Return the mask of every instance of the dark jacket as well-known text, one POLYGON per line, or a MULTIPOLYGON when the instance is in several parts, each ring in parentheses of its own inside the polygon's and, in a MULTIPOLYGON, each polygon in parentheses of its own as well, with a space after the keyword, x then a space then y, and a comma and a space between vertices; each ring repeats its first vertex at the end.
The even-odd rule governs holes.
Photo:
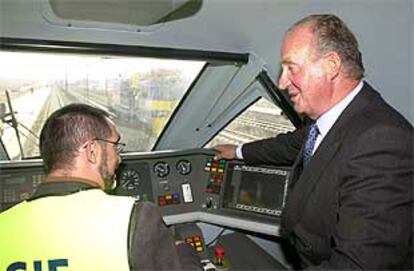
POLYGON ((365 82, 364 87, 342 113, 321 143, 306 168, 302 167, 302 151, 308 128, 300 129, 288 134, 244 145, 242 151, 246 162, 285 165, 293 164, 293 171, 290 177, 288 200, 284 211, 282 229, 297 255, 300 268, 315 267, 330 269, 412 269, 413 208, 413 127, 397 111, 383 101, 383 98, 365 82))

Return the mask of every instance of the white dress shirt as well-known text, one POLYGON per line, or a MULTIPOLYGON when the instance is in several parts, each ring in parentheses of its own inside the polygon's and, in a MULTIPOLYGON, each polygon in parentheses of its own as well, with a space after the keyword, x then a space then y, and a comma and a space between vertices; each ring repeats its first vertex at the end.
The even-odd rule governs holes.
POLYGON ((319 131, 312 154, 314 154, 317 149, 322 141, 334 124, 341 114, 354 98, 361 90, 363 86, 363 81, 361 80, 355 88, 343 99, 337 104, 318 118, 316 121, 319 131))
MULTIPOLYGON (((344 110, 361 90, 363 86, 363 81, 361 80, 355 88, 343 99, 337 104, 318 118, 316 121, 319 131, 312 154, 316 151, 323 139, 327 134, 334 124, 340 115, 344 110)), ((237 146, 236 151, 236 157, 239 159, 243 159, 242 150, 242 144, 237 146)))

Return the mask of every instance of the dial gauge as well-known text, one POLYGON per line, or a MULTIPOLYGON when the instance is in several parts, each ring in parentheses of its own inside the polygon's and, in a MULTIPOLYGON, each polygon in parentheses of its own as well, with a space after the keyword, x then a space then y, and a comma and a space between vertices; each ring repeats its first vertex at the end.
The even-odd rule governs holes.
POLYGON ((186 175, 190 173, 192 169, 192 166, 190 161, 186 160, 179 160, 176 164, 176 170, 182 175, 186 175))
POLYGON ((160 161, 156 163, 153 168, 154 173, 159 177, 164 177, 168 175, 170 171, 170 168, 168 163, 161 161, 160 161))
POLYGON ((123 189, 127 191, 129 191, 137 189, 140 185, 141 179, 140 175, 136 170, 132 169, 125 169, 127 170, 121 172, 120 177, 120 184, 123 189))

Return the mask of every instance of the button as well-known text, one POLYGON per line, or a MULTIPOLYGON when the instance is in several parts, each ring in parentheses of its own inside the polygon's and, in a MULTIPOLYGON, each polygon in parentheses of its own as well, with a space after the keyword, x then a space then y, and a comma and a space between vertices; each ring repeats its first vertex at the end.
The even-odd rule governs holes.
POLYGON ((172 195, 172 198, 176 200, 178 200, 180 198, 178 193, 176 193, 172 195))
POLYGON ((165 198, 161 196, 160 198, 159 196, 159 206, 163 206, 167 204, 166 203, 165 198))

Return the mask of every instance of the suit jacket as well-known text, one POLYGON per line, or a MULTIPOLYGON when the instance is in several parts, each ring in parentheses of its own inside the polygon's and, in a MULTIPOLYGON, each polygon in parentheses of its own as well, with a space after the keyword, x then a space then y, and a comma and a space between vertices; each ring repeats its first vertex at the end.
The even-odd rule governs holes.
POLYGON ((308 131, 307 127, 273 138, 245 144, 242 149, 246 163, 286 165, 294 163, 289 182, 289 193, 282 219, 282 230, 297 254, 300 267, 314 267, 330 269, 340 268, 347 269, 412 269, 413 203, 413 127, 397 111, 387 104, 375 90, 365 82, 361 91, 342 113, 321 143, 306 168, 302 166, 303 145, 308 131))

